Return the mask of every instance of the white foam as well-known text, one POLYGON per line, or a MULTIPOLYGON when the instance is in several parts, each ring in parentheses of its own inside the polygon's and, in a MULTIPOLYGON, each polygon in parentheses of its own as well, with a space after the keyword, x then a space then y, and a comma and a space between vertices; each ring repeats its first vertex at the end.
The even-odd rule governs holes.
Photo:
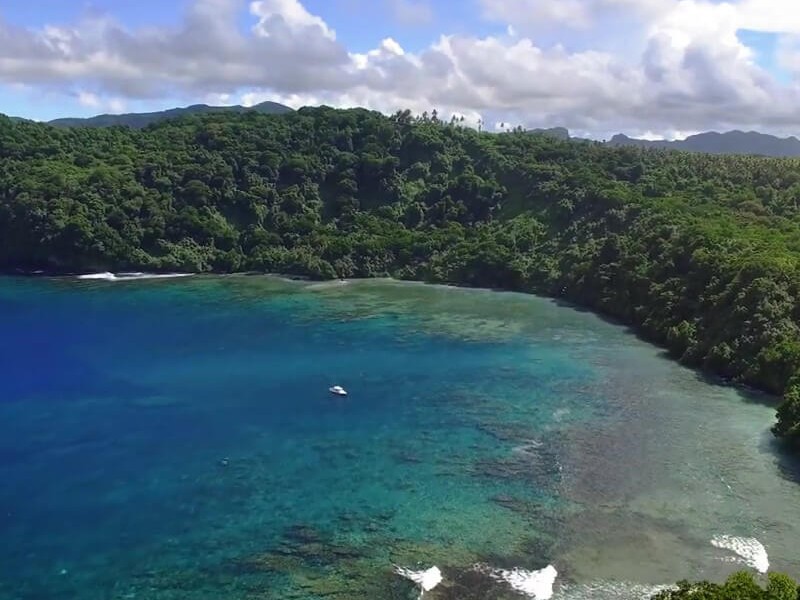
POLYGON ((532 439, 524 441, 525 443, 515 447, 511 451, 516 454, 529 455, 537 455, 537 450, 543 446, 542 442, 532 439))
POLYGON ((177 273, 157 274, 139 273, 141 272, 116 274, 109 272, 103 272, 101 273, 95 273, 79 275, 77 279, 86 280, 121 281, 125 281, 145 279, 159 279, 183 277, 188 277, 193 275, 190 273, 177 273))
POLYGON ((711 539, 711 544, 718 548, 725 549, 735 553, 739 558, 739 562, 742 562, 755 569, 760 573, 766 573, 769 568, 768 554, 763 544, 755 538, 741 537, 726 535, 718 535, 711 539))
POLYGON ((553 417, 556 421, 560 421, 571 412, 569 408, 557 408, 553 413, 553 417))
POLYGON ((492 568, 484 565, 476 565, 476 569, 499 581, 504 581, 515 591, 535 600, 549 600, 553 595, 553 587, 558 574, 557 570, 551 564, 541 570, 529 571, 517 568, 510 570, 492 568))
POLYGON ((395 566, 395 572, 399 575, 408 579, 418 585, 421 590, 419 598, 423 598, 424 592, 434 589, 442 580, 442 575, 440 569, 434 566, 424 571, 416 571, 403 567, 395 566))
POLYGON ((315 290, 324 290, 350 284, 350 280, 340 279, 335 279, 337 280, 332 280, 314 283, 309 285, 307 289, 312 291, 315 290))

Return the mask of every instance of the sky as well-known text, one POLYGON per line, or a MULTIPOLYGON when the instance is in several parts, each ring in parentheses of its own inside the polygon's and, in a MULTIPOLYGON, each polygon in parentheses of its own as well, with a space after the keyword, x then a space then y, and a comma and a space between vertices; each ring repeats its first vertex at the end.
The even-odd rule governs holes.
POLYGON ((435 109, 446 119, 455 114, 474 126, 481 120, 485 128, 565 126, 577 135, 603 139, 620 132, 639 137, 674 139, 705 130, 756 130, 779 135, 800 135, 800 0, 400 0, 0 0, 0 112, 44 121, 59 117, 156 110, 197 103, 250 105, 268 99, 297 108, 305 105, 362 106, 388 113, 408 108, 417 114, 435 109))

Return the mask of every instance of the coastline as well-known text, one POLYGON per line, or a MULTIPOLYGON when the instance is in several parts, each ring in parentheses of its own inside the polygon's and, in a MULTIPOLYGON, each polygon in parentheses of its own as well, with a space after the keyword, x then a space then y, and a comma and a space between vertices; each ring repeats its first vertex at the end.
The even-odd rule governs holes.
MULTIPOLYGON (((764 456, 761 443, 769 437, 766 431, 771 415, 768 409, 738 403, 736 392, 719 388, 715 390, 698 383, 691 371, 663 358, 653 359, 660 351, 654 346, 636 341, 625 328, 604 326, 591 310, 573 314, 556 307, 554 299, 511 291, 495 297, 496 290, 384 278, 367 278, 348 280, 341 287, 337 280, 315 285, 289 278, 286 284, 269 283, 266 278, 284 278, 273 274, 252 277, 212 276, 186 284, 155 283, 116 287, 111 282, 19 281, 19 289, 46 290, 52 286, 56 294, 26 295, 39 307, 62 294, 77 313, 85 312, 85 301, 97 306, 116 305, 120 310, 116 319, 106 319, 124 326, 131 306, 127 294, 139 297, 143 303, 137 310, 149 315, 152 329, 141 337, 156 348, 169 338, 170 322, 197 308, 211 315, 217 312, 216 307, 236 307, 236 312, 228 315, 226 322, 213 318, 217 330, 206 329, 198 336, 194 327, 176 327, 188 341, 197 340, 197 351, 175 356, 179 362, 162 370, 158 356, 149 358, 162 380, 148 378, 151 384, 173 382, 189 374, 172 366, 192 365, 197 374, 208 373, 210 377, 225 379, 227 372, 238 377, 238 371, 228 371, 228 366, 248 364, 233 349, 251 352, 274 344, 276 351, 248 363, 253 365, 244 393, 253 400, 241 406, 242 422, 258 422, 258 431, 253 431, 253 456, 266 456, 257 444, 269 439, 261 430, 270 420, 259 416, 266 396, 277 403, 281 396, 255 392, 268 357, 286 356, 295 364, 303 364, 302 354, 309 345, 333 357, 344 355, 343 361, 352 361, 352 371, 340 363, 322 370, 332 371, 347 385, 363 379, 363 372, 380 372, 383 367, 389 370, 377 379, 368 375, 362 383, 354 384, 351 403, 331 403, 321 387, 318 409, 311 420, 348 415, 347 423, 358 423, 369 432, 361 448, 373 449, 375 425, 409 423, 419 435, 397 435, 403 444, 395 447, 381 445, 375 455, 399 470, 394 479, 408 479, 410 487, 396 490, 413 501, 411 482, 428 473, 426 465, 431 465, 437 477, 471 476, 458 482, 472 481, 471 485, 452 486, 454 490, 479 489, 490 480, 493 487, 462 505, 483 508, 475 512, 455 512, 460 527, 483 514, 496 528, 484 531, 492 537, 505 540, 503 532, 525 528, 503 529, 503 523, 513 523, 526 514, 540 523, 544 532, 551 532, 553 542, 533 547, 525 552, 509 552, 508 562, 486 564, 507 568, 518 567, 531 574, 549 561, 559 570, 558 587, 563 590, 609 577, 613 580, 660 584, 693 574, 682 553, 699 558, 709 564, 715 580, 724 577, 712 562, 719 556, 727 556, 726 551, 716 549, 708 542, 718 533, 761 540, 775 560, 775 569, 787 568, 780 561, 791 561, 794 554, 788 551, 781 535, 762 531, 758 519, 746 518, 734 525, 730 518, 749 508, 754 513, 771 515, 781 523, 793 522, 792 504, 781 498, 795 498, 798 489, 795 482, 781 481, 772 456, 764 456), (452 360, 453 369, 431 374, 430 381, 438 381, 442 388, 456 389, 464 367, 466 376, 494 381, 498 387, 488 387, 483 401, 481 395, 438 395, 423 388, 426 377, 408 377, 410 368, 418 375, 430 370, 437 356, 452 360), (553 486, 559 497, 566 500, 563 525, 557 519, 562 513, 554 511, 540 521, 539 504, 525 502, 528 498, 515 483, 530 475, 531 469, 542 477, 540 485, 553 486), (504 328, 500 347, 490 343, 462 344, 453 336, 441 335, 444 323, 483 335, 480 321, 486 318, 490 328, 496 327, 495 321, 517 321, 528 324, 520 329, 504 328), (670 531, 678 524, 663 528, 661 518, 672 524, 683 523, 682 503, 673 504, 685 491, 680 482, 691 482, 698 494, 710 489, 716 491, 718 504, 703 504, 682 529, 685 535, 677 540, 670 531), (630 559, 637 556, 636 544, 617 536, 616 530, 624 524, 630 532, 644 531, 637 543, 645 543, 650 539, 658 541, 653 548, 668 566, 643 557, 634 564, 630 559), (580 419, 591 416, 579 412, 596 402, 600 406, 617 408, 620 421, 588 420, 581 426, 580 419), (639 452, 654 459, 651 464, 663 474, 665 486, 647 486, 647 476, 639 475, 639 452), (444 433, 450 435, 462 425, 463 412, 475 417, 475 423, 486 427, 467 429, 476 433, 465 438, 463 446, 454 445, 444 433), (604 370, 601 379, 584 379, 572 369, 583 370, 584 358, 601 366, 611 361, 611 370, 604 370), (203 342, 236 322, 241 326, 240 334, 218 338, 228 351, 223 353, 203 342), (421 355, 431 359, 419 361, 419 346, 408 343, 407 334, 440 343, 439 351, 421 355), (759 490, 775 490, 774 513, 771 504, 754 503, 742 499, 759 490), (268 323, 291 322, 295 316, 302 329, 294 329, 289 337, 278 335, 268 323), (392 345, 384 342, 395 338, 398 354, 378 358, 378 369, 372 369, 370 361, 382 354, 372 350, 392 345), (418 383, 420 389, 401 394, 384 394, 384 390, 397 391, 396 382, 402 380, 418 383), (370 414, 388 397, 383 417, 373 421, 350 413, 363 410, 370 414), (560 531, 585 532, 586 525, 599 521, 605 524, 586 540, 560 531), (599 539, 606 541, 607 556, 599 564, 593 560, 595 543, 599 539), (270 289, 275 289, 276 312, 265 300, 270 289), (405 421, 397 416, 404 406, 415 417, 405 421), (456 464, 447 451, 464 447, 456 464), (500 349, 495 362, 487 360, 493 346, 500 349), (320 332, 323 338, 306 338, 301 332, 320 332), (531 385, 535 381, 546 382, 549 377, 555 387, 531 385), (393 316, 406 311, 414 318, 396 320, 393 316), (637 481, 634 487, 625 486, 623 475, 637 481), (582 516, 570 514, 569 507, 581 507, 582 516), (368 344, 370 351, 360 354, 358 350, 361 343, 368 344), (699 431, 694 425, 696 420, 708 426, 699 431), (575 541, 562 547, 557 542, 562 539, 575 541), (319 311, 318 307, 330 304, 332 311, 319 311), (455 346, 465 348, 466 354, 452 351, 455 346), (556 330, 550 317, 559 314, 556 330), (674 470, 669 467, 677 464, 691 467, 674 470), (377 314, 386 315, 386 320, 369 318, 377 314), (299 340, 297 348, 286 343, 290 340, 299 340), (321 318, 332 326, 318 327, 321 318), (709 525, 708 530, 696 528, 698 523, 709 525), (198 295, 214 303, 197 302, 198 295), (441 417, 448 420, 447 428, 442 429, 441 417), (520 340, 527 349, 518 353, 520 340), (459 293, 449 294, 448 289, 459 288, 459 293), (571 352, 560 353, 559 348, 571 348, 571 352), (531 424, 526 430, 518 428, 524 423, 531 424), (478 360, 469 357, 477 350, 478 360), (551 362, 554 368, 539 366, 551 362), (593 380, 599 387, 587 387, 593 380), (457 463, 467 470, 455 470, 457 463), (694 457, 699 459, 696 465, 691 464, 694 457), (252 294, 240 294, 246 290, 252 290, 252 294), (658 453, 650 444, 658 444, 658 453), (264 327, 253 328, 259 321, 264 327), (484 440, 475 447, 476 439, 484 440), (558 472, 549 469, 558 466, 558 472)), ((363 563, 342 562, 335 574, 363 574, 363 580, 373 581, 378 573, 384 573, 390 561, 411 568, 426 558, 425 568, 436 563, 450 582, 475 581, 476 575, 466 569, 482 556, 446 561, 441 557, 454 555, 452 546, 447 550, 447 527, 441 527, 443 544, 424 547, 414 538, 404 543, 399 536, 369 538, 372 548, 387 539, 392 550, 390 555, 378 554, 368 556, 363 563)), ((200 468, 223 489, 233 476, 250 482, 254 491, 272 487, 253 470, 246 451, 212 449, 211 460, 201 460, 200 468), (222 456, 231 456, 230 463, 220 470, 215 460, 222 456)), ((241 514, 242 545, 230 544, 234 559, 271 567, 279 558, 271 543, 255 551, 248 550, 248 535, 253 534, 248 517, 269 512, 265 505, 263 510, 252 509, 241 514)), ((291 373, 293 368, 275 370, 295 381, 300 388, 286 390, 285 398, 314 398, 316 385, 327 382, 291 373), (301 391, 307 385, 311 393, 301 391)), ((164 405, 143 410, 133 405, 132 412, 148 419, 141 423, 143 432, 152 432, 152 415, 160 414, 167 418, 173 411, 183 420, 185 411, 196 404, 193 399, 177 408, 164 405)), ((392 521, 399 532, 415 531, 409 525, 424 508, 424 504, 410 503, 408 512, 392 521)), ((211 423, 238 404, 228 398, 229 393, 209 392, 224 410, 212 412, 211 423)), ((344 486, 325 485, 340 495, 333 505, 346 508, 349 516, 355 504, 344 486)), ((148 345, 130 344, 137 337, 119 336, 102 327, 101 335, 121 338, 119 350, 139 352, 148 345)), ((334 464, 342 469, 356 468, 355 456, 361 455, 345 448, 334 464)), ((339 446, 333 440, 312 450, 330 458, 337 456, 339 446)), ((301 513, 286 522, 287 526, 298 523, 313 527, 320 524, 301 513)), ((186 554, 194 547, 202 549, 203 535, 195 540, 183 539, 186 554)), ((307 560, 302 547, 289 546, 299 562, 307 560)), ((338 546, 324 544, 318 552, 324 556, 339 550, 338 546)), ((478 548, 482 541, 479 532, 465 548, 478 548)), ((292 447, 299 464, 303 463, 302 445, 292 447)), ((305 542, 304 532, 315 535, 311 529, 299 530, 288 528, 305 542)), ((330 365, 330 360, 310 361, 312 376, 318 364, 330 365)), ((205 581, 210 590, 221 583, 209 576, 205 581)), ((40 307, 29 311, 34 320, 44 313, 40 307)), ((126 403, 111 399, 107 405, 119 408, 126 403)), ((290 476, 282 475, 273 482, 293 482, 290 476)), ((68 565, 70 573, 82 571, 77 563, 68 565)), ((138 328, 142 321, 137 317, 127 324, 138 328)), ((277 540, 284 528, 283 524, 273 530, 277 540)), ((299 568, 291 568, 288 575, 305 572, 299 568)), ((380 503, 363 505, 377 511, 380 503)), ((367 451, 362 463, 374 460, 367 451)), ((318 537, 325 544, 325 526, 318 537)), ((315 554, 306 557, 310 563, 320 557, 315 554)), ((63 319, 60 312, 53 310, 54 319, 63 319)), ((343 551, 348 553, 360 551, 348 546, 343 551)), ((359 582, 347 581, 354 591, 359 582)), ((337 429, 321 426, 322 433, 337 429)), ((49 330, 48 323, 43 323, 41 331, 49 330)), ((489 579, 484 578, 485 586, 493 585, 489 579)), ((320 585, 335 585, 326 579, 320 585)), ((171 557, 179 560, 182 550, 171 557)), ((370 488, 368 476, 363 489, 370 488)), ((347 523, 362 523, 351 518, 347 523)), ((798 572, 792 562, 790 571, 798 572)), ((152 385, 160 391, 163 385, 152 385)), ((135 364, 125 359, 122 364, 135 364)), ((442 506, 433 501, 429 506, 442 506)), ((24 327, 20 335, 28 335, 24 327)))
MULTIPOLYGON (((177 273, 165 271, 138 272, 134 273, 105 271, 97 273, 83 273, 70 270, 0 270, 0 277, 61 278, 73 277, 80 280, 116 281, 121 282, 195 277, 266 277, 290 283, 316 284, 374 282, 383 282, 407 285, 431 286, 446 289, 469 290, 488 293, 508 293, 534 296, 550 300, 558 305, 579 311, 589 312, 611 324, 625 328, 638 338, 659 348, 668 359, 693 371, 702 379, 710 384, 730 387, 760 398, 771 408, 777 408, 781 401, 781 396, 747 381, 738 381, 722 376, 719 371, 682 361, 669 351, 668 347, 633 322, 586 303, 582 303, 567 296, 558 296, 547 293, 545 289, 523 290, 479 286, 442 281, 398 278, 390 275, 371 277, 337 278, 324 279, 289 273, 249 271, 233 272, 218 271, 177 273), (101 277, 106 274, 118 276, 114 278, 101 277)), ((783 446, 792 447, 791 443, 776 436, 776 442, 783 446)))

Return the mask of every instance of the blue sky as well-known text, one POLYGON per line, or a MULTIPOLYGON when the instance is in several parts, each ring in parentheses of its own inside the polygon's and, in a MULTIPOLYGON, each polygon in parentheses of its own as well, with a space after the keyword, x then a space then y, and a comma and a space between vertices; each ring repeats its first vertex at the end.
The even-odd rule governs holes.
MULTIPOLYGON (((393 19, 392 3, 373 0, 306 0, 303 4, 309 11, 322 17, 353 50, 367 51, 387 36, 401 39, 410 50, 420 49, 434 40, 442 33, 467 33, 484 35, 502 31, 505 27, 480 20, 478 9, 465 10, 471 1, 443 0, 427 4, 433 19, 428 23, 403 23, 393 19)), ((33 0, 29 2, 14 0, 0 1, 0 16, 11 23, 31 27, 39 27, 43 25, 74 22, 83 15, 95 13, 112 15, 130 28, 157 26, 178 26, 192 0, 33 0)), ((248 14, 247 5, 242 3, 241 24, 243 28, 253 25, 253 16, 248 14)))
POLYGON ((178 22, 184 2, 158 2, 151 0, 144 0, 140 2, 133 2, 129 0, 96 0, 92 2, 53 0, 38 0, 29 2, 7 1, 0 3, 0 9, 4 18, 16 24, 33 27, 37 27, 47 23, 63 23, 72 21, 83 13, 94 11, 109 12, 116 15, 131 25, 144 25, 160 23, 178 22))
POLYGON ((737 34, 741 41, 755 52, 757 63, 780 81, 784 82, 788 82, 791 77, 789 73, 780 66, 777 58, 779 37, 776 33, 755 31, 744 29, 740 29, 737 34))
POLYGON ((197 102, 235 103, 274 99, 295 105, 320 102, 341 106, 364 105, 381 110, 437 108, 477 120, 537 126, 565 125, 597 137, 616 131, 665 137, 714 128, 748 127, 790 133, 800 130, 796 108, 800 99, 800 4, 789 6, 782 0, 550 0, 261 0, 255 15, 248 0, 0 0, 0 38, 14 41, 0 60, 0 112, 43 120, 69 115, 84 116, 105 112, 154 110, 197 102), (166 48, 157 60, 143 58, 155 38, 166 48), (204 48, 190 47, 219 24, 225 23, 204 48), (187 15, 204 4, 203 23, 187 25, 187 15), (125 32, 90 24, 108 16, 125 32), (226 6, 238 5, 235 22, 226 23, 226 6), (215 60, 211 47, 229 48, 215 60), (198 63, 191 73, 185 66, 198 63))
MULTIPOLYGON (((365 52, 376 47, 386 36, 401 40, 404 48, 411 52, 419 51, 437 40, 442 33, 489 35, 504 31, 504 26, 483 21, 478 16, 479 10, 464 10, 465 3, 454 0, 443 0, 427 5, 431 18, 425 22, 404 22, 397 19, 391 3, 372 0, 307 0, 302 3, 309 12, 320 16, 336 31, 337 37, 353 52, 365 52)), ((58 25, 79 23, 82 16, 109 15, 129 29, 158 26, 175 28, 179 26, 193 0, 34 0, 30 2, 8 1, 0 2, 0 18, 11 24, 35 29, 54 24, 58 25)), ((68 94, 17 89, 13 86, 1 86, 0 91, 0 112, 41 120, 65 116, 89 116, 99 112, 93 107, 83 105, 68 94)), ((131 101, 126 104, 126 110, 135 111, 159 110, 181 104, 206 101, 202 98, 167 96, 156 100, 131 101)), ((255 18, 249 13, 247 3, 243 1, 240 13, 240 29, 245 32, 255 24, 255 18)))

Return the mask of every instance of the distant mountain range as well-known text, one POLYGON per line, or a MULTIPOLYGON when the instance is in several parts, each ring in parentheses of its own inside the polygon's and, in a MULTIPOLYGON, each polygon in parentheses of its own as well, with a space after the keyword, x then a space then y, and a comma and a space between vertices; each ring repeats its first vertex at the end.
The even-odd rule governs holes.
MULTIPOLYGON (((94 127, 127 126, 133 128, 143 128, 150 124, 169 119, 190 115, 209 113, 232 112, 256 112, 264 114, 281 114, 293 111, 290 107, 274 102, 267 101, 249 107, 239 106, 211 106, 204 104, 198 104, 186 107, 169 109, 163 111, 144 113, 112 114, 105 114, 87 118, 59 118, 46 123, 56 127, 94 127)), ((14 120, 21 121, 26 120, 16 117, 10 117, 14 120)))
POLYGON ((528 133, 543 135, 545 135, 559 139, 568 140, 572 139, 577 140, 582 140, 582 138, 572 138, 568 129, 563 127, 553 127, 555 128, 543 129, 537 129, 527 130, 528 133))
POLYGON ((615 135, 607 144, 613 146, 632 146, 670 149, 717 154, 748 154, 777 157, 793 157, 800 156, 800 141, 795 137, 782 138, 753 131, 745 132, 736 130, 724 133, 708 132, 690 136, 683 140, 667 141, 655 141, 630 138, 622 134, 615 135))
MULTIPOLYGON (((632 138, 620 133, 603 142, 607 146, 617 147, 630 146, 648 148, 667 149, 701 153, 755 155, 775 157, 800 157, 800 141, 795 137, 782 138, 753 131, 747 132, 735 130, 726 133, 708 132, 690 136, 683 140, 668 141, 664 140, 649 140, 632 138)), ((555 127, 557 128, 529 130, 529 133, 577 141, 591 141, 584 138, 571 137, 567 128, 555 127)))
MULTIPOLYGON (((723 133, 709 132, 692 135, 683 140, 651 140, 632 138, 620 133, 603 143, 613 147, 628 146, 677 150, 718 154, 733 154, 758 155, 776 157, 800 157, 800 141, 795 137, 782 138, 753 131, 746 132, 736 130, 723 133)), ((201 104, 149 113, 105 114, 87 118, 59 118, 46 123, 58 127, 91 127, 128 126, 134 128, 142 128, 157 122, 189 115, 226 112, 256 112, 264 114, 282 114, 294 111, 290 107, 274 102, 267 101, 250 107, 238 106, 212 106, 201 104)), ((528 130, 528 133, 551 136, 559 139, 579 141, 590 141, 583 138, 572 137, 568 129, 561 127, 528 130)), ((16 117, 10 117, 17 122, 26 120, 16 117)))

